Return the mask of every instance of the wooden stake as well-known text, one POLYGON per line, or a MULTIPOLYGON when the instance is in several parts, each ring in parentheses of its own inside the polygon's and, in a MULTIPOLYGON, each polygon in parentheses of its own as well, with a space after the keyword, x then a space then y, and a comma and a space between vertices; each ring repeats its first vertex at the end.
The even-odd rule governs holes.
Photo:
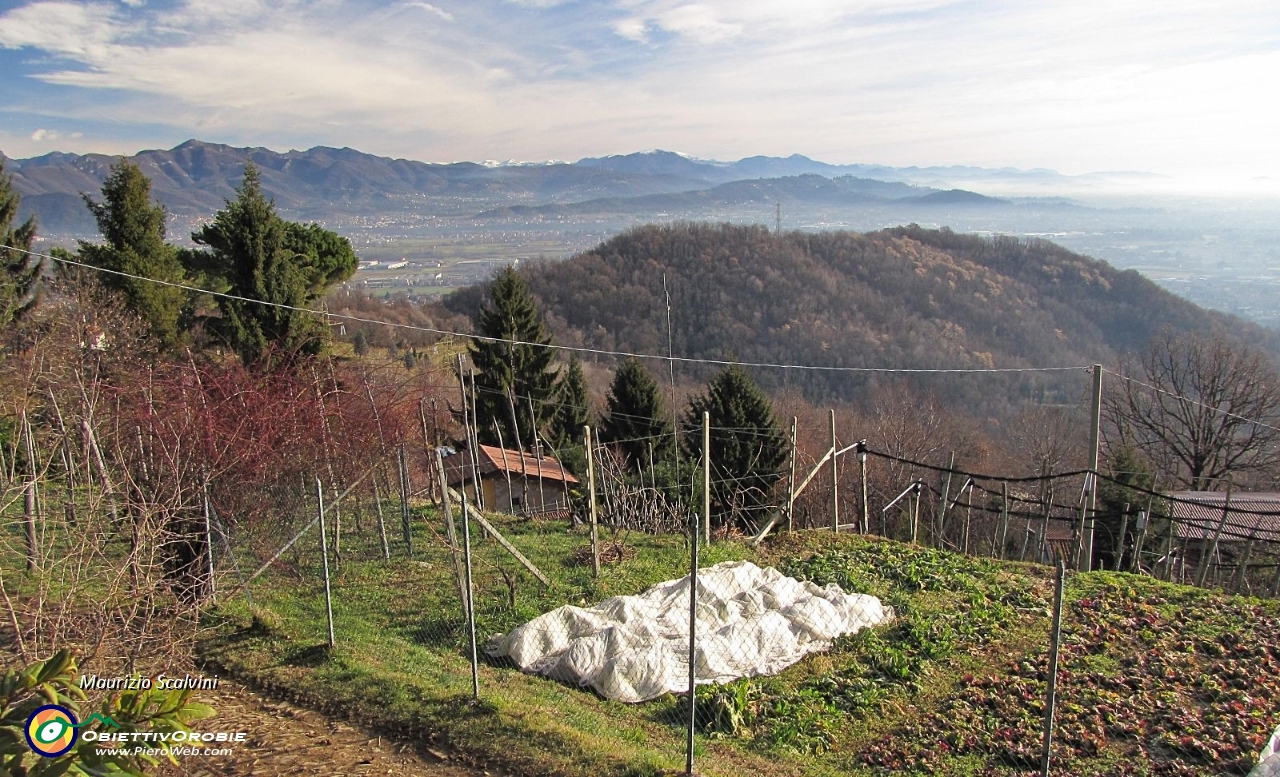
MULTIPOLYGON (((1007 556, 1007 536, 1009 521, 1009 508, 1008 485, 1008 481, 1002 481, 1002 503, 1001 522, 998 551, 998 558, 1003 559, 1007 556)), ((992 556, 997 556, 994 550, 992 556)))
POLYGON ((1216 556, 1220 539, 1229 514, 1229 507, 1232 494, 1233 480, 1228 477, 1227 489, 1221 518, 1218 524, 1211 544, 1202 560, 1196 581, 1196 586, 1203 587, 1205 582, 1209 566, 1212 560, 1216 556))
POLYGON ((943 492, 941 496, 941 504, 936 523, 935 544, 936 549, 943 549, 945 542, 946 515, 950 497, 949 492, 955 461, 955 452, 951 450, 947 470, 944 482, 943 492))
POLYGON ((35 571, 38 566, 37 525, 37 472, 34 447, 30 422, 24 409, 21 414, 20 420, 25 440, 25 447, 28 464, 29 477, 25 492, 25 518, 27 553, 27 571, 35 571))
POLYGON ((500 426, 495 418, 493 424, 498 441, 499 448, 502 450, 504 474, 508 490, 508 514, 515 515, 513 500, 514 496, 512 485, 509 462, 501 433, 500 426))
POLYGON ((389 546, 386 531, 382 502, 378 487, 378 481, 376 473, 373 478, 373 484, 375 505, 377 518, 377 523, 384 560, 390 560, 389 546))

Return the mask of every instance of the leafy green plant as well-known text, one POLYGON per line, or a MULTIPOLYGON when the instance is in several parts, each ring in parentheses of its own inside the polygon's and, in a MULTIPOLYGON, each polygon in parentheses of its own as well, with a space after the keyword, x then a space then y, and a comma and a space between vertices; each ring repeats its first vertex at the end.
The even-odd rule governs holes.
MULTIPOLYGON (((63 648, 48 659, 6 671, 0 678, 0 770, 15 777, 55 777, 66 774, 100 777, 107 775, 145 775, 147 769, 162 763, 157 756, 133 748, 113 750, 97 742, 80 741, 70 752, 55 758, 43 758, 32 753, 26 741, 25 731, 28 719, 40 707, 51 704, 62 706, 80 719, 80 704, 87 699, 77 682, 79 673, 72 652, 63 648)), ((214 715, 213 709, 192 699, 192 690, 169 690, 153 687, 143 690, 129 690, 108 697, 97 712, 90 715, 85 722, 95 719, 125 733, 149 731, 165 733, 190 732, 189 723, 214 715)), ((150 744, 172 764, 178 763, 167 742, 155 741, 150 744)))

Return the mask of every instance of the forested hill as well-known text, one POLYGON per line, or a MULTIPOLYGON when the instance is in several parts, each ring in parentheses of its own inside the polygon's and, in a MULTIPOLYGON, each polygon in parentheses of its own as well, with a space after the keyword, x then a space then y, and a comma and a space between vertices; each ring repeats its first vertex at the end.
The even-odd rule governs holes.
MULTIPOLYGON (((687 357, 812 365, 909 369, 1082 366, 1097 362, 1111 365, 1122 352, 1139 350, 1165 325, 1181 330, 1231 330, 1276 353, 1274 333, 1202 308, 1164 291, 1132 270, 1123 272, 1044 240, 973 236, 909 226, 870 233, 836 232, 775 234, 760 226, 678 224, 635 228, 569 260, 527 266, 523 271, 562 343, 605 349, 662 354, 668 350, 663 276, 670 292, 674 353, 687 357)), ((800 386, 812 400, 851 395, 866 380, 846 373, 775 371, 758 375, 763 384, 800 386)), ((457 312, 472 314, 484 290, 473 288, 457 292, 445 303, 457 312)))

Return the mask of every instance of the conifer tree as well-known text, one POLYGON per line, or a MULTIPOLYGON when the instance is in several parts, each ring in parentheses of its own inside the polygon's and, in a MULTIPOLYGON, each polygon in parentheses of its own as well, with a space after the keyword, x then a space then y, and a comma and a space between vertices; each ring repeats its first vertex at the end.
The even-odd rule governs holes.
POLYGON ((684 421, 684 448, 689 457, 697 462, 702 456, 702 415, 705 410, 710 413, 713 509, 726 521, 740 522, 750 518, 753 509, 767 503, 772 489, 781 475, 780 468, 786 457, 786 440, 768 399, 742 367, 731 364, 714 377, 708 385, 706 395, 694 396, 684 421))
POLYGON ((607 414, 601 427, 601 441, 617 445, 633 468, 648 467, 649 444, 653 444, 655 460, 665 460, 673 450, 672 426, 664 409, 658 384, 645 367, 635 358, 625 359, 615 373, 607 400, 607 414))
POLYGON ((273 350, 286 359, 321 353, 330 333, 319 316, 302 311, 324 295, 328 287, 353 275, 358 262, 348 240, 316 225, 300 225, 280 218, 262 190, 257 169, 248 163, 237 198, 216 214, 214 220, 192 235, 194 241, 208 250, 189 255, 196 268, 221 281, 225 292, 246 299, 219 298, 221 333, 247 364, 257 362, 273 350))
POLYGON ((557 388, 557 406, 552 425, 551 437, 558 447, 562 446, 566 443, 582 443, 582 428, 589 423, 589 405, 587 381, 580 361, 576 354, 571 357, 557 388))
POLYGON ((552 366, 553 350, 547 347, 551 342, 551 336, 536 302, 523 279, 515 269, 509 266, 494 277, 489 287, 489 299, 479 312, 476 321, 476 332, 485 339, 473 339, 468 348, 476 369, 477 411, 480 436, 483 441, 497 444, 497 435, 493 429, 495 421, 501 429, 503 443, 513 447, 518 435, 512 424, 513 414, 519 426, 519 438, 522 443, 531 442, 534 425, 543 433, 555 410, 548 400, 552 399, 557 381, 557 373, 552 366), (530 399, 536 418, 529 416, 530 399))
POLYGON ((8 325, 31 309, 38 299, 44 266, 42 262, 24 251, 30 251, 36 232, 36 219, 33 215, 20 225, 15 225, 22 196, 12 187, 11 177, 4 172, 3 157, 0 157, 0 325, 8 325))
MULTIPOLYGON (((113 166, 102 188, 103 201, 99 203, 86 194, 82 197, 96 220, 105 244, 95 244, 80 240, 79 259, 88 264, 143 278, 174 283, 184 282, 185 274, 176 248, 165 242, 167 214, 163 206, 151 202, 151 182, 134 163, 123 160, 113 166)), ((175 345, 180 339, 179 319, 189 299, 189 294, 180 288, 110 273, 102 273, 101 278, 104 286, 121 290, 129 307, 149 324, 152 333, 166 348, 175 345)))
POLYGON ((590 414, 587 382, 581 363, 576 354, 571 357, 557 386, 556 394, 557 405, 551 424, 551 439, 565 467, 576 474, 585 473, 585 452, 583 434, 583 427, 590 423, 590 414))

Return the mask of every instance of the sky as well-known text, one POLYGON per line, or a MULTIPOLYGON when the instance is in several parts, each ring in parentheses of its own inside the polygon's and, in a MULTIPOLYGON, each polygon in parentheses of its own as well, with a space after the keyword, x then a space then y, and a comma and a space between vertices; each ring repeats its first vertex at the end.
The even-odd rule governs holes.
POLYGON ((324 145, 427 162, 569 159, 661 148, 729 162, 746 156, 802 154, 831 163, 1049 168, 1070 174, 1127 169, 1222 182, 1280 181, 1280 8, 1274 0, 728 0, 435 0, 429 2, 314 0, 115 0, 103 2, 0 2, 0 152, 19 159, 55 151, 124 154, 176 145, 190 139, 286 151, 324 145))

